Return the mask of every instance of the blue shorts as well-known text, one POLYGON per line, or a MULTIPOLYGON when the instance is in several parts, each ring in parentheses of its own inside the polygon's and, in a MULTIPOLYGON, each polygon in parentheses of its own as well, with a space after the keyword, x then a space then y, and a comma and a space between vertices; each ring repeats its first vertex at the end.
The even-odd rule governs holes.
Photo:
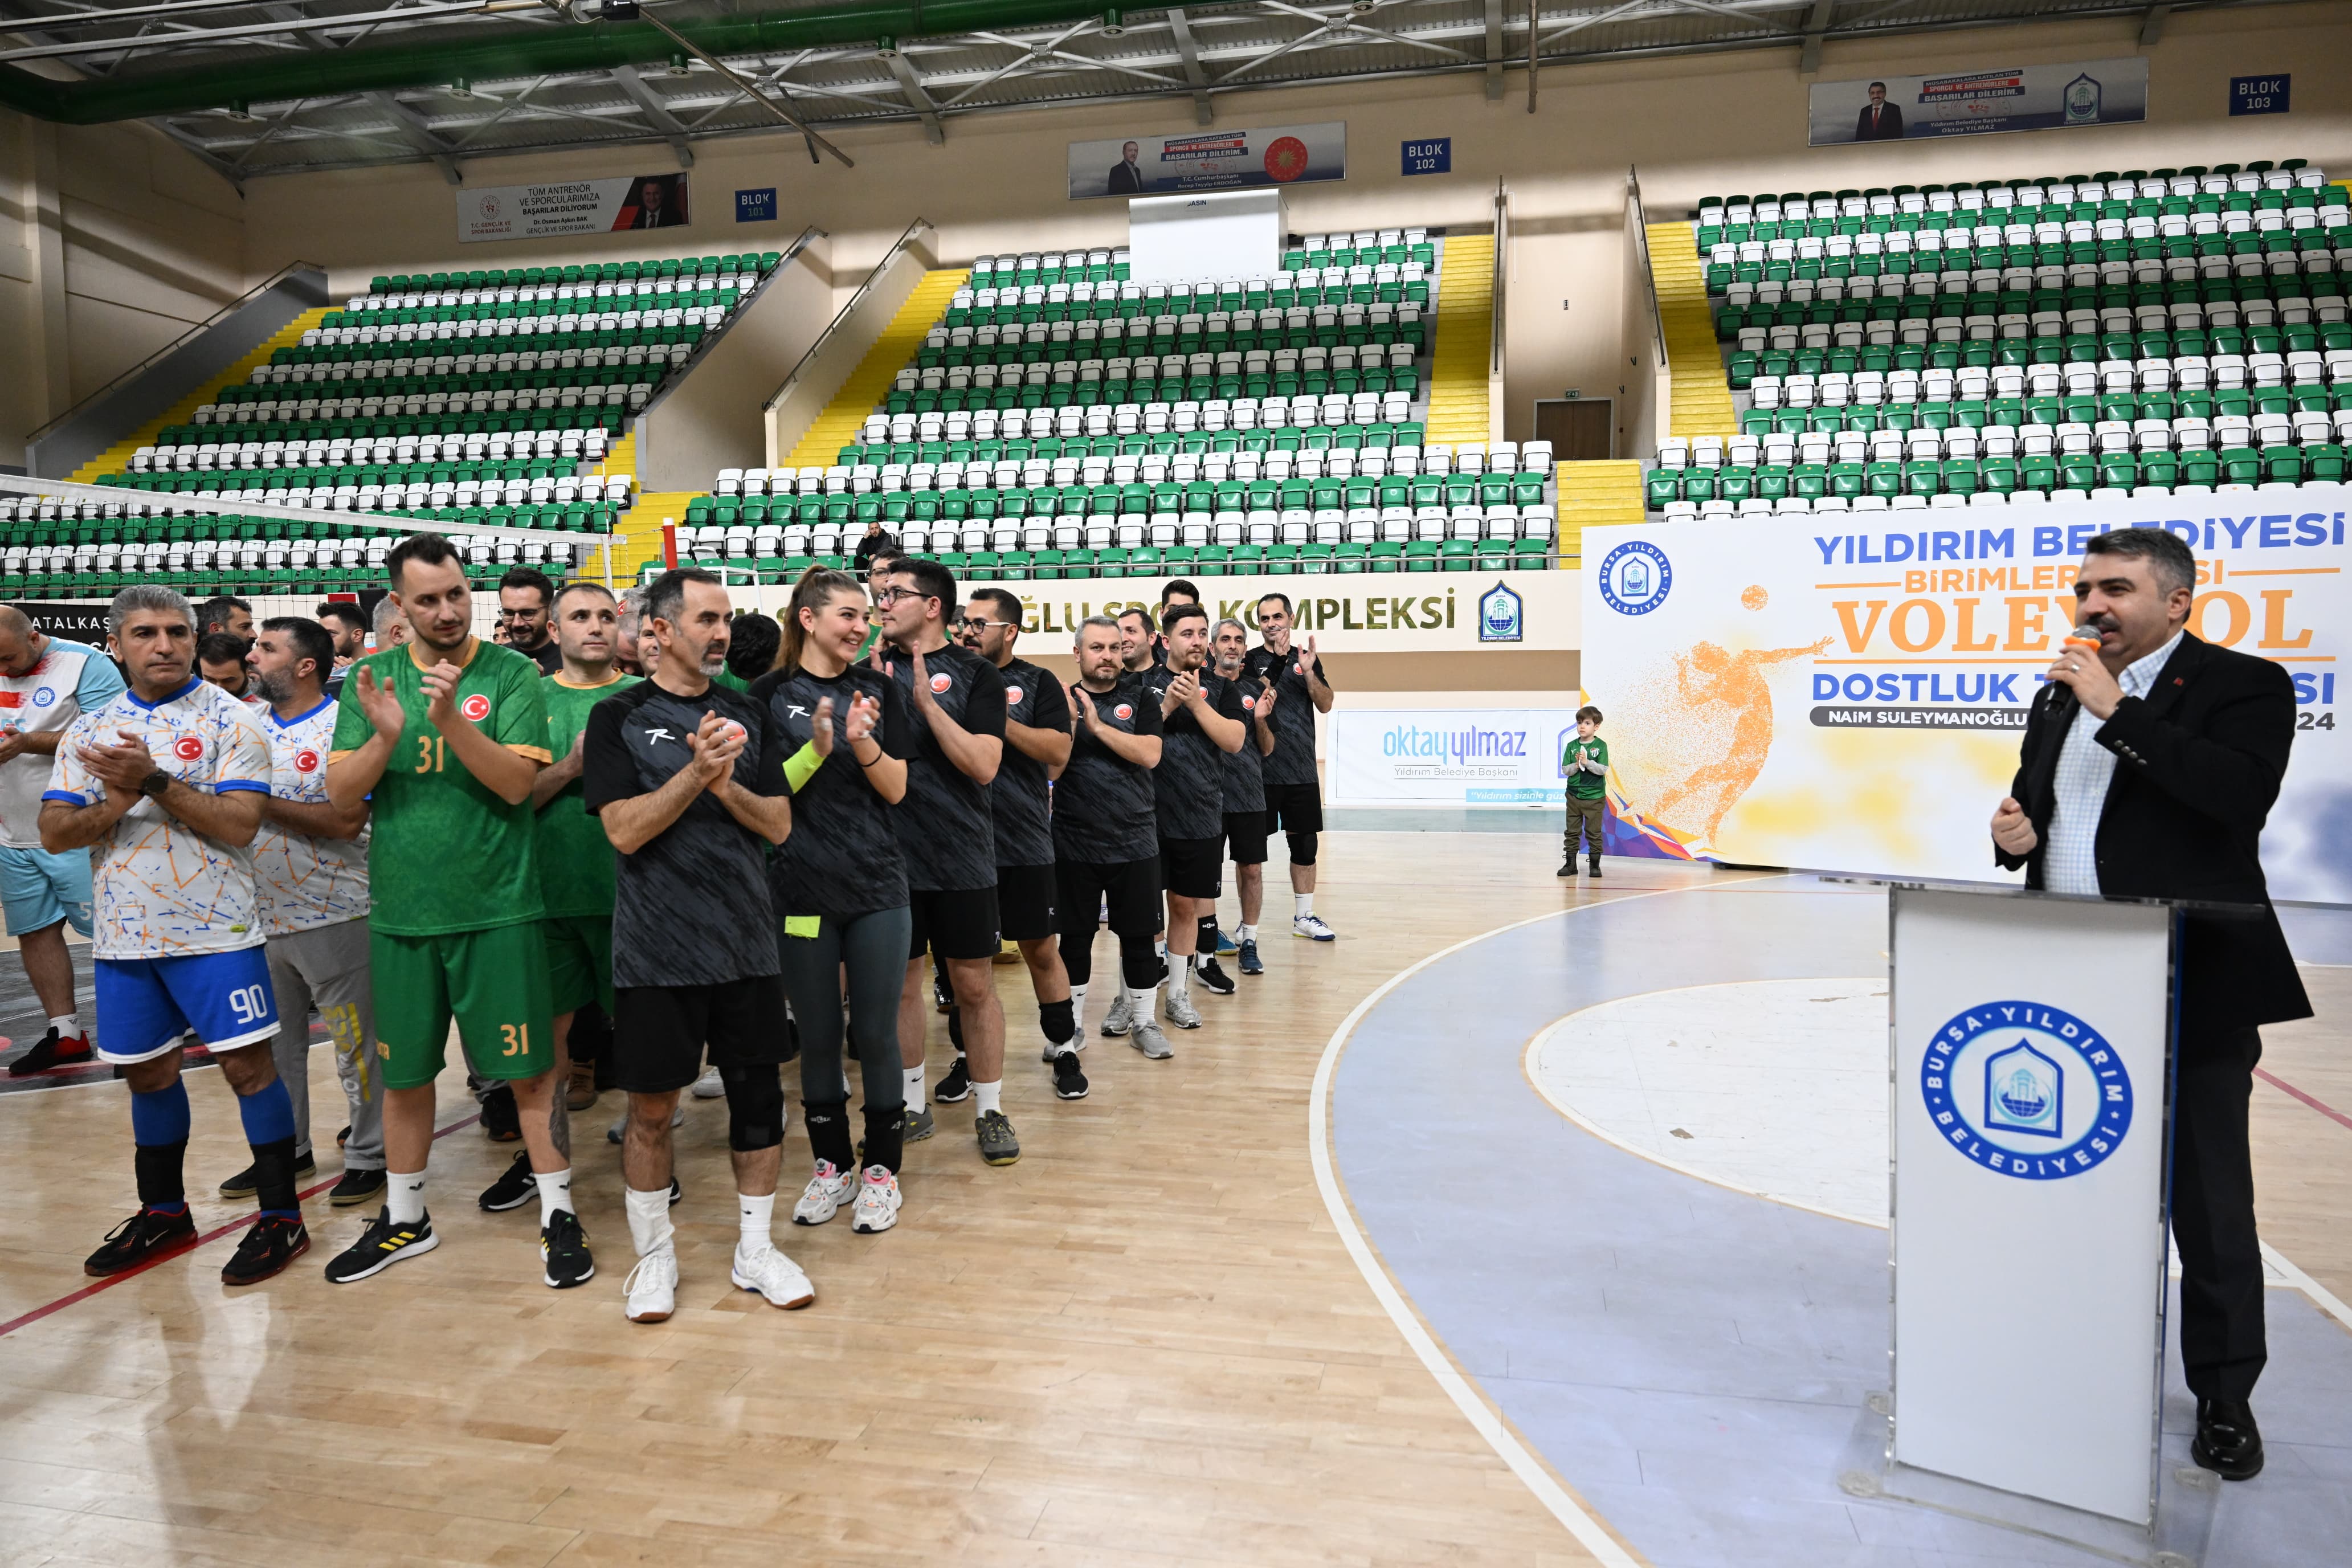
POLYGON ((0 846, 0 913, 4 913, 7 935, 21 936, 68 921, 86 938, 91 935, 93 895, 89 853, 87 849, 53 853, 40 848, 0 846))
POLYGON ((264 946, 236 951, 150 959, 94 961, 98 1059, 120 1065, 142 1062, 177 1048, 181 1038, 190 1028, 215 1053, 273 1039, 279 1028, 264 946))

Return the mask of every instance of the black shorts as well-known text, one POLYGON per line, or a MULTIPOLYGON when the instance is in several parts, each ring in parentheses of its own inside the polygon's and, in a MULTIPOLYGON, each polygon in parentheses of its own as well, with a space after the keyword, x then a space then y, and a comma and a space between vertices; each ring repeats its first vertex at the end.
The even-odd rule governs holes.
POLYGON ((1157 855, 1140 860, 1110 864, 1061 860, 1056 862, 1057 900, 1065 934, 1082 933, 1089 942, 1098 922, 1097 907, 1107 900, 1110 929, 1121 937, 1149 939, 1160 929, 1161 920, 1161 883, 1157 855))
POLYGON ((1226 814, 1223 818, 1228 857, 1237 866, 1263 865, 1267 859, 1267 812, 1258 811, 1226 814))
POLYGON ((1055 900, 1057 890, 1055 866, 1051 864, 999 868, 996 891, 998 916, 1003 937, 1017 942, 1034 941, 1058 933, 1055 900))
POLYGON ((1265 831, 1269 837, 1276 831, 1293 833, 1319 833, 1323 828, 1322 808, 1318 784, 1279 784, 1269 783, 1264 786, 1268 806, 1265 815, 1265 831))
POLYGON ((995 887, 966 889, 910 891, 909 904, 912 916, 909 959, 920 958, 928 949, 935 949, 939 957, 950 960, 992 959, 999 950, 999 913, 995 887))
POLYGON ((614 1079, 625 1092, 654 1094, 683 1089, 699 1076, 707 1045, 709 1065, 719 1067, 777 1064, 793 1060, 798 1050, 784 1015, 785 995, 780 977, 772 975, 700 985, 616 987, 614 1043, 614 1079))
POLYGON ((1160 838, 1161 885, 1168 893, 1196 900, 1215 900, 1222 894, 1223 837, 1191 839, 1160 838))

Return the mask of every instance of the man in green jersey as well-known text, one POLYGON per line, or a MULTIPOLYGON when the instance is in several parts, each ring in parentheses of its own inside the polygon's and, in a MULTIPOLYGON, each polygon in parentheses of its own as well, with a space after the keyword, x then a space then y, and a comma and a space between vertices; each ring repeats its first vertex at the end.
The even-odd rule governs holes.
MULTIPOLYGON (((542 903, 541 923, 553 1013, 551 1026, 558 1089, 550 1111, 552 1138, 560 1154, 571 1154, 567 1084, 577 1078, 571 1050, 576 1015, 595 1006, 609 1019, 613 1006, 611 924, 615 895, 614 854, 600 823, 584 810, 582 787, 583 742, 591 708, 638 681, 614 665, 620 608, 612 592, 599 584, 573 581, 555 594, 551 610, 554 640, 562 664, 541 686, 549 721, 548 749, 554 761, 533 780, 530 798, 537 816, 535 849, 542 903)), ((528 1149, 478 1199, 482 1209, 499 1213, 524 1205, 537 1190, 528 1149)), ((593 1035, 583 1031, 583 1050, 591 1047, 593 1035)))
POLYGON ((341 693, 328 774, 329 797, 341 807, 369 799, 373 821, 371 950, 385 1123, 388 1203, 378 1220, 325 1270, 331 1282, 352 1282, 438 1245, 424 1204, 426 1163, 434 1131, 434 1089, 453 1016, 468 1058, 482 1076, 511 1081, 541 1207, 545 1283, 559 1289, 586 1282, 594 1268, 571 1200, 569 1159, 556 1147, 550 1127, 555 1053, 530 795, 537 773, 549 762, 547 717, 538 668, 526 657, 476 638, 464 566, 446 538, 422 532, 402 541, 386 558, 387 576, 414 637, 411 644, 356 662, 341 693))

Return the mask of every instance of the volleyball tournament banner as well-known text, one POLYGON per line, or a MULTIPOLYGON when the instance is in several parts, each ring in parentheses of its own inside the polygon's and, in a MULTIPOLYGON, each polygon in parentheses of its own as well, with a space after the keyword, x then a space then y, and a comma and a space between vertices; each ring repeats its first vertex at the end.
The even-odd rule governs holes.
POLYGON ((1810 90, 1809 142, 1814 146, 2143 121, 2147 119, 2149 74, 2146 57, 2025 66, 2006 66, 1922 76, 1885 76, 1813 84, 1810 90))
POLYGON ((1070 199, 1158 195, 1342 180, 1346 177, 1346 122, 1338 121, 1255 129, 1217 128, 1166 136, 1142 134, 1068 143, 1067 176, 1070 199))
POLYGON ((2296 699, 2293 758, 2264 837, 2264 865, 2278 899, 2352 903, 2352 714, 2340 710, 2352 626, 2346 526, 2352 489, 2314 485, 2296 491, 2056 504, 2028 510, 1864 513, 1586 529, 1581 671, 1611 748, 1609 843, 1617 853, 1877 874, 1997 880, 1986 824, 2013 779, 2027 709, 2074 616, 2073 582, 2086 539, 2126 525, 2166 527, 2192 543, 2200 577, 2189 629, 2210 642, 2275 660, 2292 675, 2296 699))
POLYGON ((459 241, 478 242, 680 226, 688 223, 688 176, 673 173, 541 184, 460 189, 456 194, 459 241))

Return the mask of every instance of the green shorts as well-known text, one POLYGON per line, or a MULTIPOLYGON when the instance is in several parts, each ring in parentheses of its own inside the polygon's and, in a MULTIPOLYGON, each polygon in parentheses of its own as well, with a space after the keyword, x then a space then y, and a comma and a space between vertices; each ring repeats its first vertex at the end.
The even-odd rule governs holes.
POLYGON ((446 1037, 454 1016, 472 1069, 484 1078, 524 1079, 546 1072, 554 1065, 546 948, 537 921, 433 936, 402 936, 373 929, 370 942, 382 1081, 388 1089, 405 1089, 431 1084, 445 1066, 446 1037))
POLYGON ((544 918, 537 927, 544 942, 552 1013, 556 1017, 573 1013, 592 1004, 600 1005, 609 1017, 614 1011, 612 974, 611 921, 609 917, 572 916, 544 918))

